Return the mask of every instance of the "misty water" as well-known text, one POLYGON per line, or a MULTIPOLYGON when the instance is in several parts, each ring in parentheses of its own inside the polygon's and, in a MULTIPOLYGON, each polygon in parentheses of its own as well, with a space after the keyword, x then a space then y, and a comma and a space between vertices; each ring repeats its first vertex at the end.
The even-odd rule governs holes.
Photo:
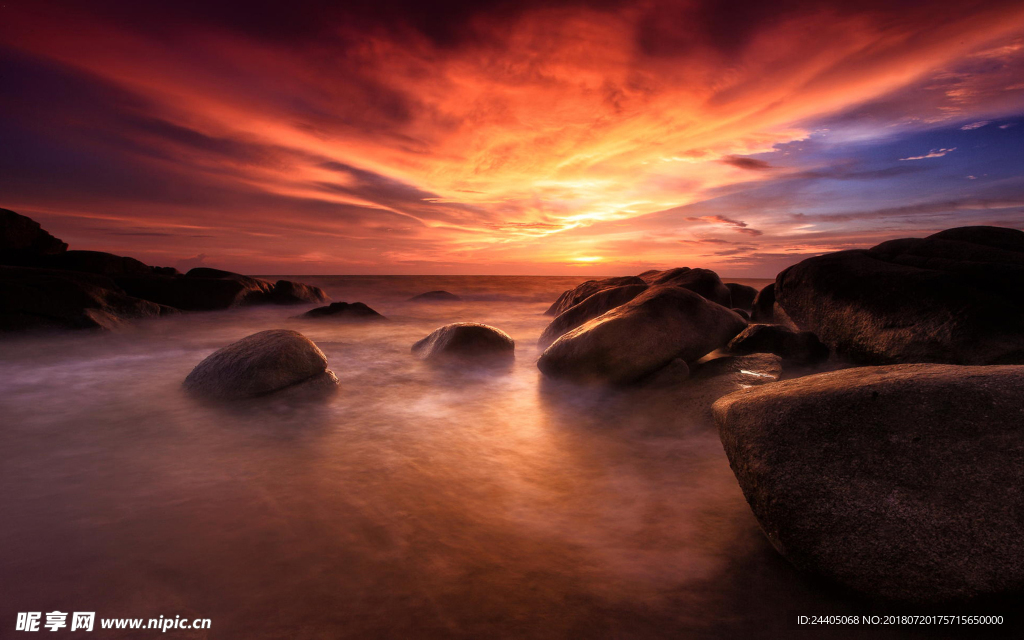
MULTIPOLYGON (((0 550, 4 633, 18 611, 96 611, 98 616, 211 618, 212 630, 171 632, 170 636, 196 638, 575 638, 788 637, 797 615, 881 611, 796 573, 763 539, 731 472, 714 428, 689 416, 672 399, 545 384, 535 366, 537 338, 550 319, 541 314, 560 292, 585 278, 417 277, 302 277, 341 301, 363 301, 392 320, 369 325, 293 319, 304 307, 259 307, 146 321, 112 334, 77 333, 9 338, 0 343, 0 467, 2 471, 0 550), (218 347, 269 327, 297 329, 319 344, 340 380, 340 392, 324 402, 266 399, 226 405, 207 405, 183 394, 180 384, 193 366, 218 347), (410 354, 410 345, 438 326, 453 321, 479 321, 502 328, 516 340, 516 364, 507 372, 431 368, 410 354), (412 304, 405 299, 431 289, 445 289, 465 297, 458 303, 412 304)), ((874 638, 907 633, 878 627, 857 632, 874 638)))

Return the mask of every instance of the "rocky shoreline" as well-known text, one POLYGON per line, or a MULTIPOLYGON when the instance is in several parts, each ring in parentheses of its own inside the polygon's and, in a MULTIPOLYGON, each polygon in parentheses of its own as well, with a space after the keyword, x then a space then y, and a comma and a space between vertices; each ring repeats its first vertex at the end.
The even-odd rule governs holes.
MULTIPOLYGON (((1019 533, 1024 513, 1024 231, 992 227, 965 227, 807 259, 779 273, 774 283, 760 290, 724 281, 712 270, 685 267, 585 282, 562 293, 546 312, 553 318, 538 340, 541 381, 566 394, 584 384, 629 402, 669 402, 696 421, 717 427, 728 461, 753 512, 772 545, 796 567, 854 591, 885 600, 931 604, 1018 593, 1024 589, 1024 552, 1019 533)), ((71 250, 29 218, 0 209, 0 330, 110 328, 133 319, 257 304, 316 304, 328 301, 320 288, 285 280, 274 282, 205 267, 181 273, 112 254, 71 250)), ((316 344, 295 331, 262 331, 219 349, 197 365, 183 387, 201 399, 224 402, 287 392, 305 400, 338 390, 338 381, 316 344)), ((443 325, 411 346, 410 357, 457 368, 490 364, 496 376, 515 359, 515 341, 498 328, 476 323, 443 325)), ((364 304, 339 302, 306 312, 301 319, 319 322, 378 322, 386 319, 364 304)), ((432 290, 414 298, 413 302, 459 303, 458 295, 432 290)))

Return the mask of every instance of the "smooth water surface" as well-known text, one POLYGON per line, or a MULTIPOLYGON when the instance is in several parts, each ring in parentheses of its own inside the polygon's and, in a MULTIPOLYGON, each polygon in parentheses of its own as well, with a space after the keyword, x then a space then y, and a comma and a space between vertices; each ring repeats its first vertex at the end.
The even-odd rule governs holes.
MULTIPOLYGON (((560 292, 584 278, 480 277, 303 277, 325 288, 334 300, 363 301, 390 318, 389 323, 361 324, 293 319, 308 307, 260 307, 142 322, 116 334, 75 333, 7 339, 0 344, 0 413, 2 634, 6 638, 18 611, 96 611, 98 616, 212 618, 212 630, 168 633, 189 638, 579 638, 790 637, 797 614, 865 613, 865 606, 796 574, 764 541, 735 481, 713 427, 689 419, 672 404, 541 382, 534 343, 550 318, 541 314, 560 292), (206 405, 186 396, 179 386, 192 367, 216 348, 268 327, 298 329, 322 347, 341 382, 339 393, 325 402, 299 404, 269 398, 233 405, 206 405), (409 354, 410 345, 443 323, 474 320, 502 328, 516 340, 516 364, 508 372, 432 369, 409 354), (433 289, 445 289, 466 298, 460 303, 409 304, 407 297, 433 289)), ((874 628, 863 635, 876 638, 896 632, 874 628)))

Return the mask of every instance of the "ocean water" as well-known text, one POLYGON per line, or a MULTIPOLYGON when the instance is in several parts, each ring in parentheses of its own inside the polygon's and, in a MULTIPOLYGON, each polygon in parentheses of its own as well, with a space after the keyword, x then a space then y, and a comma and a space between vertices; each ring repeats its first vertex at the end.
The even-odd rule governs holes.
MULTIPOLYGON (((97 618, 210 618, 211 630, 168 632, 182 638, 745 638, 794 636, 796 615, 877 613, 885 608, 838 592, 796 573, 763 539, 735 481, 713 427, 687 416, 674 402, 545 383, 536 368, 536 340, 550 318, 541 314, 559 293, 585 277, 300 277, 325 288, 335 301, 364 302, 390 318, 387 323, 359 324, 294 319, 305 307, 258 307, 141 322, 116 333, 14 337, 0 342, 0 636, 8 637, 18 611, 97 611, 97 618), (268 327, 298 329, 321 346, 342 384, 328 401, 299 404, 269 398, 226 406, 203 404, 183 394, 180 384, 191 368, 216 348, 268 327), (412 357, 409 346, 435 328, 453 321, 480 321, 503 329, 517 341, 513 369, 497 372, 437 370, 412 357), (414 304, 407 297, 440 288, 465 297, 458 303, 414 304)), ((845 631, 863 637, 928 636, 935 632, 876 628, 845 631)), ((97 632, 99 637, 143 637, 156 632, 97 632)))

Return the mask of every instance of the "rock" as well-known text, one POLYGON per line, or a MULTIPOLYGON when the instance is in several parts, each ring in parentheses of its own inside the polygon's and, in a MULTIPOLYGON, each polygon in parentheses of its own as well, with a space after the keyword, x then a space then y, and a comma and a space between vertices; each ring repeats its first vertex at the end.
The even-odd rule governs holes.
POLYGON ((725 344, 747 325, 744 320, 724 307, 708 301, 690 290, 670 286, 651 288, 632 300, 566 333, 549 346, 538 361, 538 367, 547 376, 583 382, 600 382, 618 384, 633 382, 662 368, 676 358, 691 362, 725 344))
POLYGON ((965 366, 916 364, 848 369, 790 380, 732 394, 715 403, 714 412, 726 453, 745 496, 769 540, 794 565, 871 596, 913 602, 940 603, 1024 590, 1024 538, 1020 535, 1024 512, 1024 366, 965 366))
POLYGON ((773 353, 788 361, 799 364, 815 364, 823 362, 829 358, 829 350, 812 332, 806 331, 797 332, 780 325, 752 324, 731 340, 727 347, 727 351, 741 355, 755 353, 773 353))
POLYGON ((68 245, 41 228, 40 224, 32 219, 9 210, 0 208, 0 264, 23 264, 25 260, 62 253, 67 249, 68 245))
POLYGON ((71 250, 38 259, 35 264, 44 268, 58 269, 98 274, 114 278, 122 276, 144 276, 154 274, 154 268, 136 259, 98 251, 71 250))
POLYGON ((476 361, 508 362, 514 358, 514 342, 510 336, 499 329, 479 323, 454 323, 440 327, 412 346, 412 352, 424 359, 431 360, 457 359, 461 361, 471 360, 476 361))
POLYGON ((262 279, 217 269, 201 267, 192 269, 185 274, 185 278, 197 280, 216 280, 226 282, 238 282, 242 287, 243 293, 239 303, 244 304, 256 304, 268 301, 273 290, 273 285, 268 281, 262 279))
POLYGON ((1024 231, 993 227, 968 227, 945 231, 922 239, 902 239, 883 243, 869 250, 842 251, 804 260, 780 273, 774 286, 778 305, 798 327, 812 331, 841 357, 859 363, 940 362, 963 364, 1024 363, 1024 260, 1024 231))
POLYGON ((0 267, 0 330, 9 331, 36 329, 113 329, 127 320, 170 314, 176 310, 129 296, 108 278, 92 274, 22 267, 0 267))
POLYGON ((771 283, 759 291, 752 304, 752 308, 750 318, 754 323, 772 323, 774 319, 775 295, 775 284, 771 283))
POLYGON ((750 314, 746 310, 738 308, 732 308, 731 310, 745 320, 750 321, 750 314))
POLYGON ((314 286, 286 280, 278 280, 274 285, 268 296, 268 300, 276 304, 288 304, 319 303, 327 301, 329 298, 321 288, 314 286))
POLYGON ((598 292, 613 288, 630 285, 646 285, 643 279, 635 276, 626 276, 624 277, 615 277, 599 280, 590 280, 562 293, 556 301, 545 311, 545 315, 557 316, 598 292))
POLYGON ((188 311, 204 311, 225 309, 243 304, 251 304, 265 296, 266 290, 239 280, 180 276, 151 275, 151 276, 122 277, 117 279, 118 284, 130 295, 188 311))
POLYGON ((431 291, 419 294, 409 299, 409 301, 416 302, 454 302, 463 300, 460 296, 441 290, 436 291, 431 291))
POLYGON ((542 334, 537 343, 540 348, 546 348, 556 339, 565 333, 606 312, 631 300, 647 290, 647 285, 627 285, 602 290, 592 295, 558 315, 548 326, 542 334))
POLYGON ((782 360, 774 354, 753 354, 742 356, 721 356, 699 362, 691 366, 689 379, 674 386, 674 402, 680 415, 684 415, 693 421, 709 427, 713 425, 712 407, 715 402, 724 396, 747 388, 777 382, 783 374, 782 360))
POLYGON ((732 306, 730 290, 721 280, 715 272, 708 269, 681 267, 659 272, 645 272, 645 279, 651 286, 664 285, 672 285, 693 291, 710 301, 714 302, 728 308, 732 306))
POLYGON ((753 307, 753 303, 759 291, 753 287, 736 283, 725 283, 725 286, 730 290, 731 296, 731 307, 741 309, 749 312, 753 307))
POLYGON ((219 400, 235 400, 265 395, 301 384, 310 384, 321 388, 325 384, 337 384, 337 378, 327 368, 327 358, 313 342, 298 332, 287 330, 268 330, 253 334, 216 351, 198 364, 186 378, 183 384, 186 390, 199 396, 219 400))
POLYGON ((369 321, 386 320, 386 318, 371 308, 361 302, 350 303, 342 302, 336 302, 327 306, 315 308, 300 315, 299 318, 330 318, 342 320, 365 321, 369 321))
POLYGON ((689 378, 690 372, 690 368, 686 361, 680 358, 675 358, 665 366, 644 378, 640 382, 644 387, 651 388, 667 388, 676 387, 684 382, 689 378))

